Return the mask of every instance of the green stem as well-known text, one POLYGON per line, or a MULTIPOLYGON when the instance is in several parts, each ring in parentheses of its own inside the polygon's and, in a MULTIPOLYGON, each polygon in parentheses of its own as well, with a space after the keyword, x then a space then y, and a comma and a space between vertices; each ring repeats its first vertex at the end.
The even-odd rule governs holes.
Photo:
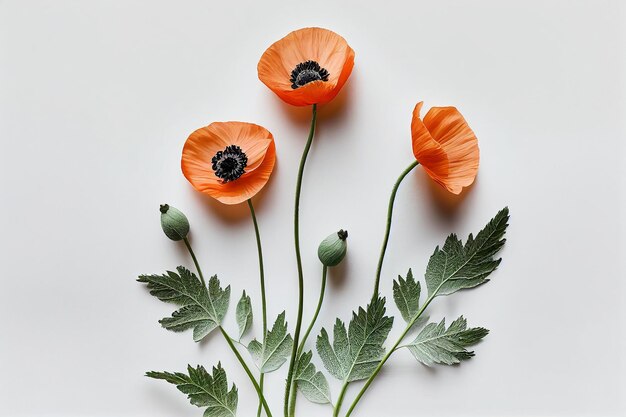
MULTIPOLYGON (((234 344, 234 340, 225 331, 222 326, 219 326, 220 331, 242 366, 250 379, 259 397, 259 400, 265 410, 267 417, 273 417, 264 397, 262 389, 259 385, 242 357, 234 344)), ((204 286, 206 286, 200 266, 189 242, 187 238, 183 238, 184 241, 192 258, 201 281, 204 286)))
POLYGON ((318 302, 314 315, 302 339, 298 349, 298 356, 302 353, 306 341, 317 319, 323 303, 324 298, 327 279, 327 273, 328 267, 324 265, 322 273, 322 280, 318 302))
MULTIPOLYGON (((251 215, 254 227, 256 238, 259 263, 259 271, 261 295, 263 335, 263 343, 265 346, 267 331, 267 320, 266 297, 264 272, 264 268, 262 247, 259 229, 253 205, 251 199, 247 200, 251 215)), ((261 393, 264 389, 264 373, 261 372, 259 382, 261 393)), ((257 410, 257 417, 260 417, 262 408, 262 403, 260 400, 257 410)))
MULTIPOLYGON (((259 383, 261 394, 263 394, 264 388, 264 378, 265 374, 261 372, 260 374, 259 383)), ((257 417, 260 417, 263 406, 262 402, 263 401, 259 400, 259 404, 257 410, 257 417)))
POLYGON ((186 236, 183 240, 192 258, 202 284, 206 287, 206 285, 200 266, 198 261, 194 253, 190 243, 186 236))
POLYGON ((383 262, 386 251, 390 233, 394 204, 398 188, 403 180, 403 179, 420 163, 416 160, 401 173, 394 186, 389 200, 387 218, 386 229, 384 238, 377 267, 373 296, 372 299, 375 300, 379 293, 379 284, 383 262))
POLYGON ((341 408, 349 383, 349 382, 345 381, 342 387, 334 409, 333 416, 333 417, 337 417, 341 408))
MULTIPOLYGON (((327 279, 327 266, 323 266, 321 287, 317 307, 313 317, 301 341, 297 351, 297 358, 300 358, 304 349, 305 343, 318 317, 324 298, 327 279)), ((295 386, 295 382, 292 382, 292 385, 289 403, 289 417, 295 417, 295 410, 297 399, 297 390, 295 386)))
POLYGON ((252 374, 249 368, 242 357, 235 345, 234 346, 233 340, 225 331, 222 326, 218 326, 221 332, 228 344, 231 349, 239 361, 241 365, 245 371, 253 385, 258 395, 259 399, 262 404, 267 416, 272 417, 271 412, 262 392, 261 388, 252 374))
POLYGON ((310 130, 309 134, 301 159, 297 178, 296 187, 294 213, 294 240, 298 273, 298 312, 293 340, 293 344, 288 371, 285 389, 284 404, 284 416, 288 417, 290 392, 291 392, 293 376, 302 321, 304 290, 304 281, 299 239, 299 206, 302 183, 302 179, 306 161, 314 137, 317 113, 317 105, 313 103, 312 110, 312 116, 310 130))
POLYGON ((427 300, 422 306, 414 317, 409 323, 394 345, 383 358, 378 365, 372 374, 367 380, 365 384, 359 392, 344 417, 349 417, 359 401, 371 384, 382 368, 383 366, 392 354, 397 351, 399 345, 425 310, 435 297, 441 285, 427 300))

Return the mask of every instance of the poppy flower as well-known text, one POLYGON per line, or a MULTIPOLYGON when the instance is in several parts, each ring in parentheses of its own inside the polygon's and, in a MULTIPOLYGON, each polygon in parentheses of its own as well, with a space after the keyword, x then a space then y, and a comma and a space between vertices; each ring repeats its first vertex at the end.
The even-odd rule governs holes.
POLYGON ((255 124, 240 122, 215 122, 207 126, 194 131, 187 140, 183 148, 181 164, 183 174, 197 191, 207 194, 225 204, 236 204, 246 201, 260 191, 267 182, 273 170, 276 158, 274 138, 268 130, 255 124))
POLYGON ((477 138, 459 111, 454 107, 432 107, 422 120, 419 115, 424 102, 419 102, 414 108, 411 127, 413 152, 415 157, 431 178, 449 191, 455 194, 460 194, 462 188, 471 185, 476 177, 479 164, 479 151, 477 138))
POLYGON ((258 75, 260 80, 284 101, 295 106, 302 106, 327 103, 335 97, 348 79, 354 65, 354 52, 343 37, 329 30, 320 28, 305 28, 292 32, 269 47, 262 56, 258 64, 258 75))

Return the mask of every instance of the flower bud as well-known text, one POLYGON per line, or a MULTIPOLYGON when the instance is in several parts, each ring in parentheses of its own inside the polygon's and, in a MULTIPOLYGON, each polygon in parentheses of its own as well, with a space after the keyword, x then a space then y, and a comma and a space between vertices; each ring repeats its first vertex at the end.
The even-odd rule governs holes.
POLYGON ((330 235, 321 242, 318 249, 318 256, 323 265, 328 266, 336 266, 342 261, 345 256, 347 249, 347 245, 346 240, 348 236, 348 231, 341 230, 330 235))
POLYGON ((166 204, 160 205, 161 219, 161 226, 166 236, 172 240, 177 241, 185 239, 190 229, 190 226, 187 217, 179 210, 166 204))

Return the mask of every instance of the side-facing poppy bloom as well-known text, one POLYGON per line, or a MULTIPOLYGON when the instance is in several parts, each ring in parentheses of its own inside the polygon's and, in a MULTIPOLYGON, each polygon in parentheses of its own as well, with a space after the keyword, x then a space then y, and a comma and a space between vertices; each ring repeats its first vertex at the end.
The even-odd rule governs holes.
POLYGON ((302 106, 327 103, 335 97, 346 82, 352 71, 355 53, 343 37, 329 30, 320 28, 304 28, 290 33, 270 46, 262 56, 258 64, 258 75, 260 80, 284 101, 295 106, 302 106))
POLYGON ((459 111, 454 107, 432 107, 422 120, 419 115, 424 102, 419 102, 414 108, 411 127, 412 133, 412 144, 414 156, 431 178, 449 191, 455 194, 460 194, 462 188, 471 185, 476 177, 479 164, 479 151, 477 138, 459 111))
POLYGON ((274 138, 268 130, 255 124, 240 122, 215 122, 207 126, 194 131, 187 140, 183 149, 181 164, 183 173, 187 179, 197 191, 207 194, 225 204, 236 204, 246 201, 260 191, 267 182, 273 170, 276 156, 274 138))

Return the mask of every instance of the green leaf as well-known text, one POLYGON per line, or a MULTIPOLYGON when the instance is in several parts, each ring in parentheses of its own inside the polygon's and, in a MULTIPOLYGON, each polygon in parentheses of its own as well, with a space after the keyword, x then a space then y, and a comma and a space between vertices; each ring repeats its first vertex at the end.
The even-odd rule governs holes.
POLYGON ((384 355, 385 350, 383 345, 393 324, 393 318, 385 315, 385 298, 379 297, 367 306, 366 310, 359 308, 358 313, 354 312, 347 332, 345 325, 341 320, 337 319, 334 328, 334 340, 331 347, 327 331, 323 328, 317 339, 316 347, 325 367, 332 376, 345 382, 349 382, 368 378, 373 372, 384 355))
POLYGON ((271 330, 267 332, 263 345, 255 339, 249 343, 248 350, 252 356, 257 366, 262 373, 268 373, 280 368, 290 354, 293 344, 293 340, 290 334, 287 333, 287 324, 285 320, 285 312, 283 311, 277 318, 271 330))
POLYGON ((311 363, 312 353, 313 352, 309 351, 301 355, 297 363, 295 373, 295 381, 300 392, 311 402, 322 404, 331 403, 331 395, 329 385, 326 378, 322 372, 316 370, 315 365, 311 363))
POLYGON ((253 319, 253 315, 250 297, 246 294, 245 289, 237 305, 236 310, 236 319, 239 329, 239 339, 245 335, 252 325, 253 319))
POLYGON ((415 280, 411 269, 409 269, 405 279, 398 275, 398 280, 393 282, 393 295, 395 303, 401 313, 404 320, 408 323, 412 321, 419 311, 419 306, 421 287, 419 281, 415 280))
POLYGON ((494 255, 500 250, 506 241, 503 237, 508 226, 509 212, 508 208, 504 208, 497 214, 475 238, 470 234, 464 246, 454 233, 450 235, 441 249, 437 247, 430 259, 426 271, 425 278, 429 296, 448 295, 460 290, 475 287, 488 281, 486 277, 494 271, 500 263, 502 259, 494 259, 494 255))
POLYGON ((234 384, 229 392, 226 373, 219 363, 217 367, 213 367, 211 376, 201 365, 194 368, 188 365, 188 374, 181 373, 157 372, 147 372, 145 375, 151 378, 164 380, 177 386, 178 390, 185 394, 193 405, 200 407, 207 407, 204 413, 204 417, 235 417, 238 401, 238 391, 234 384))
POLYGON ((447 330, 445 328, 445 318, 438 324, 434 323, 430 323, 423 328, 414 341, 407 345, 408 348, 418 361, 428 366, 435 364, 442 364, 451 365, 470 358, 475 355, 473 351, 468 351, 464 348, 474 345, 484 338, 490 332, 486 329, 481 327, 467 329, 467 323, 465 318, 461 316, 451 324, 447 330))
POLYGON ((222 289, 216 275, 210 278, 208 289, 203 285, 197 277, 186 268, 179 266, 177 270, 179 274, 169 271, 162 275, 142 275, 138 278, 139 282, 146 283, 150 293, 162 301, 172 303, 181 307, 169 316, 159 321, 164 328, 178 333, 193 328, 193 337, 196 342, 202 339, 221 324, 228 308, 230 293, 230 286, 222 289))

